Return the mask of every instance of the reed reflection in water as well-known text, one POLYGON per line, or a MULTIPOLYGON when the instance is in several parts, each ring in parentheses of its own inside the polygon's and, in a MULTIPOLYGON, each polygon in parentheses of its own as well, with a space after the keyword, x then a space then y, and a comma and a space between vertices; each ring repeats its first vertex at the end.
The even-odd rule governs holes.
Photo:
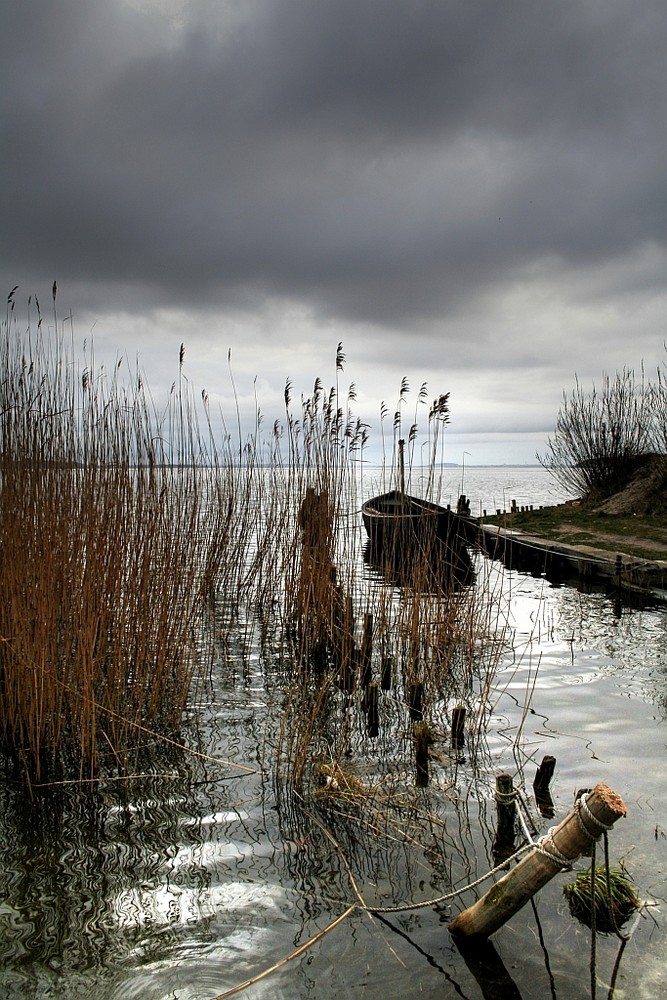
MULTIPOLYGON (((33 803, 8 779, 0 791, 0 997, 63 997, 209 1000, 292 953, 356 901, 346 863, 369 905, 392 905, 436 898, 483 875, 492 865, 495 830, 494 777, 502 769, 524 777, 529 796, 533 769, 543 753, 554 753, 559 762, 553 789, 557 817, 569 810, 575 788, 604 779, 626 799, 631 813, 612 833, 613 856, 625 858, 642 897, 664 902, 667 805, 662 777, 665 751, 665 611, 658 609, 615 611, 613 600, 510 573, 479 559, 478 577, 496 573, 513 638, 488 695, 486 721, 459 755, 436 741, 428 788, 415 789, 401 707, 390 691, 382 702, 383 726, 376 742, 367 741, 359 715, 350 715, 348 758, 360 780, 370 789, 367 803, 330 797, 303 802, 280 785, 273 768, 284 699, 285 663, 269 658, 261 640, 268 621, 237 621, 191 705, 182 739, 209 756, 200 759, 171 747, 151 747, 147 763, 157 776, 140 780, 41 790, 33 803), (251 774, 209 758, 245 763, 251 774)), ((475 891, 455 901, 370 918, 359 909, 309 951, 240 996, 302 998, 412 996, 491 996, 500 986, 523 998, 588 998, 589 937, 566 913, 560 877, 494 937, 493 944, 473 957, 460 953, 445 929, 452 913, 473 901, 475 891)), ((624 957, 618 984, 644 1000, 661 995, 665 934, 656 908, 657 927, 647 915, 639 923, 624 957)), ((597 957, 602 976, 610 973, 618 942, 601 938, 597 957)), ((445 722, 450 705, 435 693, 432 718, 445 722)), ((331 711, 345 713, 345 703, 334 702, 331 711)))

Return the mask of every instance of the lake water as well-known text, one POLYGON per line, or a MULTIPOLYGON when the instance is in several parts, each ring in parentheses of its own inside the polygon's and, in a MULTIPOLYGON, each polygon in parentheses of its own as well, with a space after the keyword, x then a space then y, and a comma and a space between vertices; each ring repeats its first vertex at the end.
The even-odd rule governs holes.
MULTIPOLYGON (((485 509, 490 516, 498 510, 509 510, 513 500, 520 506, 549 506, 563 502, 571 497, 542 466, 498 467, 465 467, 457 468, 445 467, 437 474, 430 490, 429 485, 428 470, 414 469, 406 474, 406 490, 418 496, 432 493, 434 499, 455 509, 459 496, 464 493, 470 501, 472 516, 480 516, 485 509)), ((382 492, 389 488, 388 477, 377 469, 370 469, 367 474, 368 492, 382 492)))
MULTIPOLYGON (((463 754, 440 753, 427 788, 415 789, 411 773, 394 767, 391 779, 403 788, 405 810, 387 815, 381 830, 351 808, 313 815, 314 804, 286 798, 275 781, 273 762, 283 695, 280 674, 263 659, 256 622, 240 622, 224 640, 206 683, 194 697, 182 738, 206 757, 155 747, 155 776, 146 780, 103 782, 86 796, 74 785, 43 792, 33 803, 8 777, 0 787, 0 999, 85 997, 89 1000, 210 1000, 290 957, 357 901, 346 863, 362 896, 372 905, 406 905, 406 910, 371 917, 357 908, 308 949, 238 995, 250 998, 444 998, 590 998, 591 933, 570 917, 561 888, 574 876, 561 873, 472 956, 462 954, 447 929, 448 922, 490 886, 490 881, 449 901, 409 908, 466 886, 494 866, 495 774, 508 771, 525 784, 526 806, 541 834, 570 811, 575 791, 604 781, 624 798, 629 812, 609 833, 610 860, 626 865, 641 899, 650 904, 634 922, 618 973, 616 997, 650 1000, 667 994, 665 899, 667 895, 667 613, 664 608, 625 609, 613 595, 587 594, 514 573, 477 556, 478 581, 493 592, 513 638, 485 695, 484 730, 469 734, 463 754), (534 768, 546 753, 558 760, 551 787, 556 817, 544 820, 531 798, 534 768)), ((464 491, 476 506, 554 503, 551 483, 542 469, 465 469, 464 491)), ((383 773, 401 756, 394 731, 383 733, 354 757, 363 777, 383 773)), ((613 936, 597 936, 598 996, 605 998, 620 942, 613 936)), ((452 470, 451 496, 456 501, 460 471, 452 470)), ((381 711, 395 711, 388 699, 381 711)))

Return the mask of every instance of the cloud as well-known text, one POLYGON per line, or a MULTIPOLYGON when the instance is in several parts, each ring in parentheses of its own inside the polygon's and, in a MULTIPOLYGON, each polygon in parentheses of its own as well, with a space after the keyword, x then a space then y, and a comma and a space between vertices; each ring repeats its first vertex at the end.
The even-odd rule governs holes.
MULTIPOLYGON (((8 290, 18 283, 26 295, 49 287, 55 276, 85 324, 100 319, 149 350, 165 326, 192 334, 196 354, 216 353, 220 327, 276 359, 279 335, 294 364, 312 340, 327 347, 350 339, 363 366, 381 362, 388 375, 408 368, 478 383, 476 372, 486 371, 481 411, 501 410, 497 375, 547 386, 551 408, 567 373, 627 357, 631 336, 641 356, 659 344, 666 258, 664 50, 666 30, 662 0, 632 6, 612 0, 443 3, 439 0, 244 0, 244 4, 147 0, 37 0, 29 5, 13 0, 0 42, 3 83, 1 118, 5 149, 0 209, 8 253, 0 271, 8 290), (294 333, 284 318, 298 317, 294 333)), ((534 407, 525 401, 516 425, 535 419, 534 407)))

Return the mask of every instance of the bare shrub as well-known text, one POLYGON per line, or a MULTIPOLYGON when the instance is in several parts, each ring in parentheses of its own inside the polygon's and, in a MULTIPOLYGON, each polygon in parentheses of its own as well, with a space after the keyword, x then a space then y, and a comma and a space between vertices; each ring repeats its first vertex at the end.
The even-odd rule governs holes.
POLYGON ((600 389, 584 390, 577 379, 570 396, 564 393, 553 437, 548 438, 546 455, 537 456, 541 464, 575 497, 602 500, 623 488, 630 480, 643 460, 654 448, 654 398, 642 374, 638 382, 633 370, 625 368, 612 378, 605 374, 600 389))

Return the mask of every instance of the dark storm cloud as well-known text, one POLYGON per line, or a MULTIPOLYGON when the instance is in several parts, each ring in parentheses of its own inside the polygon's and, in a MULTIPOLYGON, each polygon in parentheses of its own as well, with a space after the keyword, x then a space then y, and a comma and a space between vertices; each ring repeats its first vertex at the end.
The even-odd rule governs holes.
POLYGON ((18 281, 42 285, 54 276, 78 289, 82 303, 104 309, 119 293, 149 307, 183 304, 244 306, 252 296, 275 295, 306 302, 320 315, 396 326, 465 311, 545 258, 586 269, 665 241, 665 21, 663 0, 633 5, 613 2, 460 2, 392 0, 288 0, 185 6, 180 21, 158 15, 160 3, 127 5, 109 0, 14 1, 2 35, 3 235, 12 252, 3 275, 9 289, 18 281))

